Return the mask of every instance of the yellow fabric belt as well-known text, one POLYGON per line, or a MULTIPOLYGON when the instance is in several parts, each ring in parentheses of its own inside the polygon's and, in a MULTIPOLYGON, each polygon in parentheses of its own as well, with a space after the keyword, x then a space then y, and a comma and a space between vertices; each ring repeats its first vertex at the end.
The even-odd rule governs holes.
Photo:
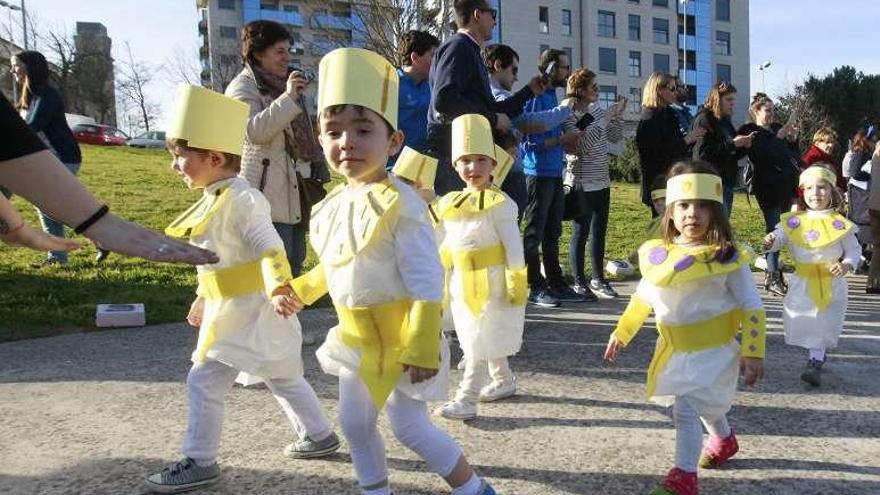
POLYGON ((253 262, 242 264, 219 270, 200 273, 198 276, 199 294, 207 299, 231 298, 250 293, 263 291, 264 283, 261 268, 261 259, 253 262))
POLYGON ((657 324, 661 336, 648 369, 647 388, 648 397, 652 396, 656 385, 656 379, 663 370, 674 352, 693 352, 722 346, 730 342, 735 336, 739 329, 743 314, 743 310, 737 309, 700 322, 682 325, 667 325, 661 322, 657 324))
POLYGON ((453 268, 461 273, 462 290, 466 304, 474 316, 480 316, 489 298, 489 291, 488 266, 506 265, 506 252, 502 244, 489 247, 476 249, 465 249, 453 251, 446 249, 441 250, 441 260, 444 266, 448 270, 453 268))
POLYGON ((832 286, 833 276, 830 271, 828 265, 824 263, 806 263, 796 262, 795 265, 797 275, 805 280, 807 284, 808 295, 820 311, 826 310, 832 299, 832 286))

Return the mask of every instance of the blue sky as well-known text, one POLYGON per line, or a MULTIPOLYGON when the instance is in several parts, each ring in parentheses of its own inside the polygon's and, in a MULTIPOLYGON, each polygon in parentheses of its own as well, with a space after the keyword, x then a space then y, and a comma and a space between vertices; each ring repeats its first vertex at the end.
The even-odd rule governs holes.
MULTIPOLYGON (((880 0, 750 0, 751 87, 753 92, 761 89, 761 75, 756 66, 768 59, 773 64, 765 71, 766 91, 772 95, 781 94, 804 79, 808 73, 825 74, 838 65, 849 64, 867 73, 880 73, 880 31, 876 28, 880 15, 880 0)), ((35 12, 40 22, 50 26, 64 25, 72 33, 75 21, 96 21, 105 24, 114 43, 114 55, 117 60, 123 57, 123 43, 128 40, 136 58, 158 66, 178 48, 196 50, 199 42, 197 31, 198 16, 194 0, 90 0, 75 2, 68 0, 29 0, 26 5, 35 12)), ((166 109, 172 104, 174 86, 158 75, 152 89, 153 96, 166 109)), ((738 3, 749 0, 731 0, 738 3)), ((0 10, 0 15, 9 14, 0 10)))

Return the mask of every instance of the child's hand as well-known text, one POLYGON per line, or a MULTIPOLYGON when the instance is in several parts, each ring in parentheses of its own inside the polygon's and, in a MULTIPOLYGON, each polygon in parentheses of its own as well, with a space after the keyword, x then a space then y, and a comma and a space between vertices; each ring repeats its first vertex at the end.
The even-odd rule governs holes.
POLYGON ((274 289, 272 295, 272 304, 276 314, 286 319, 303 309, 303 304, 296 295, 292 288, 288 285, 274 289))
POLYGON ((764 238, 763 243, 764 241, 764 249, 766 250, 770 249, 775 241, 776 237, 773 233, 768 233, 764 238))
POLYGON ((195 327, 200 327, 201 325, 204 311, 204 307, 205 299, 202 297, 197 297, 192 303, 188 314, 186 319, 189 324, 195 327))
POLYGON ((759 380, 763 378, 764 372, 764 358, 746 357, 742 357, 740 361, 740 373, 744 378, 747 386, 752 386, 759 380))
POLYGON ((623 343, 620 339, 613 335, 609 339, 604 355, 604 359, 607 364, 612 365, 614 364, 617 354, 625 347, 623 343))
POLYGON ((437 375, 439 370, 438 369, 424 368, 419 367, 411 365, 404 365, 404 372, 408 372, 412 383, 416 384, 430 379, 437 375))
POLYGON ((829 270, 833 276, 838 277, 842 277, 853 270, 852 266, 847 263, 840 262, 836 262, 829 267, 829 270))

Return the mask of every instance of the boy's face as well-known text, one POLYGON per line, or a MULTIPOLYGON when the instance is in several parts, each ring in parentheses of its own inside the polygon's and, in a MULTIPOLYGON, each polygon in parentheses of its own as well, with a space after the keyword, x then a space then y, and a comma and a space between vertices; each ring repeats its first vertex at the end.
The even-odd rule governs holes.
POLYGON ((464 181, 468 188, 475 189, 484 189, 491 181, 491 173, 495 166, 495 161, 484 155, 472 154, 463 156, 456 161, 455 168, 458 173, 460 178, 464 181))
POLYGON ((389 156, 396 154, 401 148, 403 137, 401 131, 395 131, 389 136, 386 123, 379 115, 371 110, 347 105, 345 109, 333 115, 322 116, 320 120, 320 130, 319 139, 328 163, 348 180, 349 184, 368 183, 379 181, 386 177, 385 166, 389 156))
POLYGON ((212 183, 236 175, 232 170, 223 169, 224 158, 221 154, 213 152, 201 153, 176 146, 172 146, 168 148, 172 156, 171 169, 179 175, 190 189, 203 188, 212 183))
POLYGON ((663 198, 659 198, 652 200, 655 211, 660 215, 664 213, 666 206, 665 197, 663 198))

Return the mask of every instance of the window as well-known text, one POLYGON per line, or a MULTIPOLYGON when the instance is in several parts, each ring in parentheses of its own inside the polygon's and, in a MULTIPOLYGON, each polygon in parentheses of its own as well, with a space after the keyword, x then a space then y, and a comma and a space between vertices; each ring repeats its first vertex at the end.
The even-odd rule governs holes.
POLYGON ((261 10, 272 11, 278 11, 279 7, 277 1, 274 2, 270 1, 261 1, 260 6, 261 10))
POLYGON ((669 44, 669 20, 667 19, 653 18, 653 39, 654 43, 665 44, 669 44))
POLYGON ((290 12, 299 13, 299 6, 290 4, 284 4, 283 7, 283 11, 286 12, 290 12))
POLYGON ((696 70, 696 62, 697 52, 692 50, 687 50, 686 52, 683 50, 679 50, 678 55, 678 65, 679 69, 685 68, 685 61, 687 66, 686 69, 689 70, 696 70))
POLYGON ((686 27, 688 36, 696 36, 696 20, 695 16, 690 16, 678 15, 678 34, 685 34, 685 29, 686 27))
POLYGON ((732 82, 732 70, 731 65, 725 64, 716 64, 716 81, 723 81, 732 82))
POLYGON ((730 21, 730 0, 716 0, 716 20, 721 21, 730 21))
POLYGON ((640 15, 628 15, 628 39, 631 41, 641 41, 641 34, 640 15))
POLYGON ((642 110, 641 105, 641 97, 642 95, 641 88, 630 88, 630 101, 632 105, 632 112, 637 113, 641 113, 642 110))
POLYGON ((238 30, 233 26, 220 26, 219 29, 221 38, 229 38, 234 39, 238 37, 238 30))
POLYGON ((572 32, 571 17, 571 10, 566 9, 562 9, 561 19, 562 23, 562 34, 564 35, 571 36, 572 32))
POLYGON ((668 8, 669 6, 669 0, 652 0, 652 5, 661 7, 665 7, 668 8))
POLYGON ((641 68, 641 52, 637 51, 630 51, 628 64, 630 77, 641 77, 642 73, 641 68))
POLYGON ((697 93, 697 86, 689 84, 687 86, 687 98, 686 105, 697 106, 697 101, 696 97, 697 93))
POLYGON ((544 6, 539 6, 539 33, 549 33, 549 8, 544 6))
POLYGON ((653 70, 657 72, 670 73, 670 56, 667 54, 653 54, 653 70))
POLYGON ((616 73, 616 49, 610 48, 605 48, 599 47, 599 71, 607 73, 616 73))
POLYGON ((614 12, 600 10, 598 13, 598 36, 603 37, 608 37, 612 38, 616 36, 615 16, 614 12))
POLYGON ((601 107, 605 109, 609 108, 616 102, 617 94, 617 86, 607 86, 603 85, 599 87, 599 97, 598 101, 601 107))
POLYGON ((235 0, 218 0, 218 8, 220 9, 231 10, 235 10, 236 6, 235 5, 235 0))
POLYGON ((731 36, 729 32, 720 31, 716 31, 715 54, 722 55, 731 55, 731 36))

